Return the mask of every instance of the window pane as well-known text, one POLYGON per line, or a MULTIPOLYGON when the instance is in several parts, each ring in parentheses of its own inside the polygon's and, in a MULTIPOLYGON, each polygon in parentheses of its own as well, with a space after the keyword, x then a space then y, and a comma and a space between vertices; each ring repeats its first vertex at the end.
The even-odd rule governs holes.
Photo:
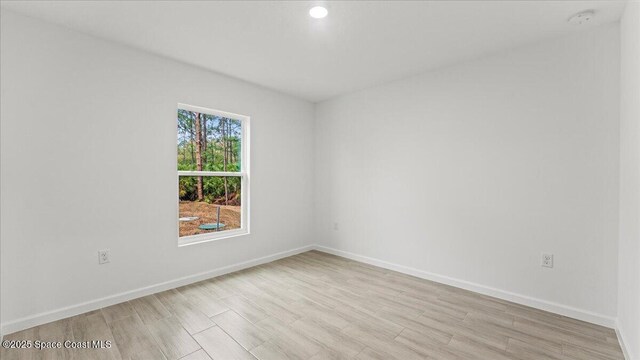
POLYGON ((178 171, 241 171, 241 155, 242 121, 208 114, 178 109, 177 118, 178 135, 177 140, 178 171))
POLYGON ((231 230, 241 228, 241 177, 223 177, 205 176, 201 177, 187 176, 179 176, 179 233, 181 237, 185 236, 231 230))

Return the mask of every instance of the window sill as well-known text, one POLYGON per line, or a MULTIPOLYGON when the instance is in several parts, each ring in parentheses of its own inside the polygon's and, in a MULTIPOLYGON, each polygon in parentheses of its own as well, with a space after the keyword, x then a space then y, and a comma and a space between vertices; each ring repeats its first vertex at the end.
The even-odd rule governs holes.
POLYGON ((217 233, 203 234, 189 236, 179 237, 178 240, 178 247, 188 246, 198 244, 220 240, 247 235, 250 233, 248 229, 235 229, 217 233))

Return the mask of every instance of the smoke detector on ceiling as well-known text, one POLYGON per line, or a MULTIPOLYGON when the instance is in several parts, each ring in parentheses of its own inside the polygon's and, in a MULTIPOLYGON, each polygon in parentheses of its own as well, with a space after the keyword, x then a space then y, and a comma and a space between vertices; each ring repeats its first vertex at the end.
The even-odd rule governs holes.
POLYGON ((574 15, 568 19, 568 22, 575 25, 583 25, 588 23, 592 21, 594 16, 595 16, 595 12, 592 10, 588 10, 580 12, 574 15))

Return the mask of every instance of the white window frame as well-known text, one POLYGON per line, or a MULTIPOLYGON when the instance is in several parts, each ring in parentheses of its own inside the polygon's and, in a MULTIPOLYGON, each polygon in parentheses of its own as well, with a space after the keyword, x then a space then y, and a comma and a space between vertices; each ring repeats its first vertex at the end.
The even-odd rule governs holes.
POLYGON ((179 228, 179 189, 176 187, 177 211, 176 222, 178 227, 177 232, 178 246, 183 246, 218 240, 250 234, 250 221, 249 217, 250 195, 249 171, 250 167, 249 148, 250 117, 243 115, 179 103, 176 110, 183 110, 207 114, 241 121, 242 138, 241 139, 241 168, 239 172, 186 171, 177 171, 176 186, 178 185, 180 176, 229 176, 241 178, 241 227, 238 229, 228 230, 180 237, 179 228))

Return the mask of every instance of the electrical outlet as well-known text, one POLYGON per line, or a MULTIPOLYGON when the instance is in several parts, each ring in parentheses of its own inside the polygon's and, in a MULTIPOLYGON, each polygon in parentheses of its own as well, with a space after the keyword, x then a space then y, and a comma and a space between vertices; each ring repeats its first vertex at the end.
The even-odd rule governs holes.
POLYGON ((99 259, 99 264, 103 264, 111 262, 110 261, 110 250, 108 249, 104 249, 106 250, 100 250, 98 251, 99 259))
POLYGON ((543 253, 542 256, 541 266, 544 267, 553 268, 554 264, 553 263, 553 254, 545 253, 543 253))

